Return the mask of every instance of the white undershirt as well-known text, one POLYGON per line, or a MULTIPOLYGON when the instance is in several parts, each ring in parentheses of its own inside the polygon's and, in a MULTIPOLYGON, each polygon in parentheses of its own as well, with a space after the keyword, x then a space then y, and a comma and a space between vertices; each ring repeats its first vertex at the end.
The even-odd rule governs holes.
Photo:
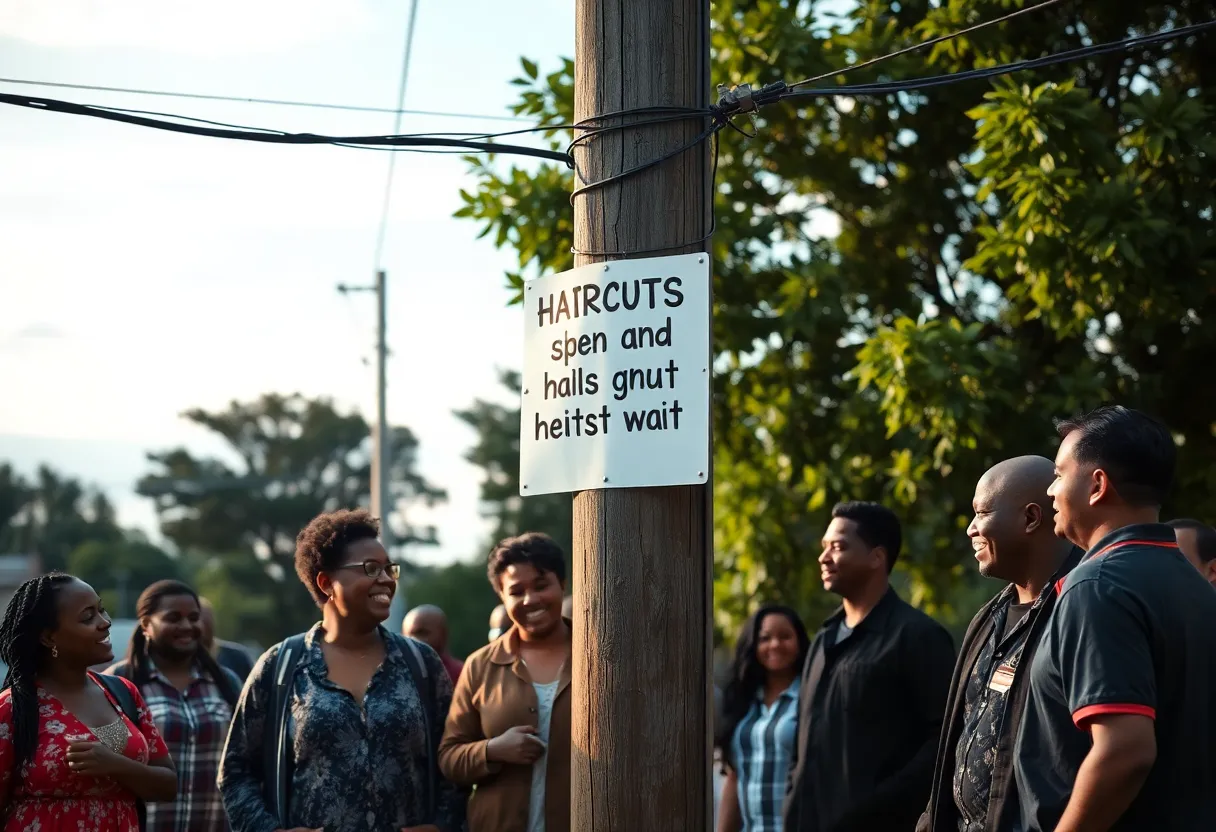
MULTIPOLYGON (((545 832, 545 794, 547 763, 547 751, 533 766, 529 810, 528 832, 545 832)), ((547 745, 550 738, 550 729, 552 712, 560 681, 556 680, 548 684, 532 683, 537 697, 537 734, 547 745)))

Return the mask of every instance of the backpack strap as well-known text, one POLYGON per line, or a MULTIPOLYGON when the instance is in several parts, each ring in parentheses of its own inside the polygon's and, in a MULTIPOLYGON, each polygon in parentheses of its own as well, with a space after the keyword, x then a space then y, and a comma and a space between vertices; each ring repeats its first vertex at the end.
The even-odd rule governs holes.
POLYGON ((427 738, 426 750, 427 812, 426 817, 433 818, 437 807, 435 774, 437 763, 434 757, 437 738, 433 733, 436 729, 442 730, 443 725, 437 725, 436 712, 436 699, 434 683, 430 676, 424 656, 417 642, 413 638, 401 636, 407 647, 403 652, 423 707, 425 734, 427 738))
POLYGON ((305 633, 283 640, 271 666, 271 691, 266 710, 266 734, 263 739, 263 776, 266 807, 282 827, 287 828, 287 820, 290 785, 294 768, 294 758, 289 734, 290 706, 294 680, 305 649, 305 633))
MULTIPOLYGON (((122 677, 106 674, 94 674, 94 678, 104 687, 118 704, 121 711, 138 731, 141 719, 138 706, 134 696, 122 677)), ((136 797, 136 805, 139 828, 141 832, 146 829, 146 803, 142 800, 136 797)))

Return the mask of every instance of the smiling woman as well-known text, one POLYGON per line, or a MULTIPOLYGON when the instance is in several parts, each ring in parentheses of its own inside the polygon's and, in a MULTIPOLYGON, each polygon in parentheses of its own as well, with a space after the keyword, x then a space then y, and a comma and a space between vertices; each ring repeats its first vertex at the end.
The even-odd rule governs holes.
POLYGON ((113 659, 109 617, 93 587, 69 575, 54 573, 29 580, 16 591, 0 626, 0 658, 10 667, 0 698, 0 781, 5 831, 80 828, 136 832, 139 828, 139 801, 172 800, 176 792, 176 777, 169 754, 138 691, 129 682, 114 680, 115 687, 104 683, 88 668, 113 659), (134 720, 127 716, 121 700, 131 701, 134 720))
POLYGON ((189 585, 173 580, 162 580, 147 587, 137 601, 138 622, 130 634, 127 657, 106 672, 131 680, 139 688, 178 768, 179 792, 189 798, 148 807, 144 832, 174 832, 178 829, 189 829, 193 832, 227 832, 229 827, 216 782, 219 761, 242 683, 232 672, 221 668, 201 643, 201 609, 198 595, 189 585))
POLYGON ((428 646, 387 631, 382 625, 388 616, 399 570, 379 540, 379 522, 362 510, 318 515, 297 538, 296 570, 321 610, 322 621, 305 634, 271 648, 256 664, 238 707, 220 768, 220 789, 234 831, 304 828, 340 832, 371 829, 416 832, 456 832, 463 827, 463 801, 452 785, 440 782, 435 760, 442 726, 451 700, 451 682, 438 655, 428 646), (280 741, 279 726, 286 724, 285 737, 280 741))
POLYGON ((563 616, 566 575, 564 552, 547 534, 529 533, 501 541, 488 556, 488 579, 499 594, 513 627, 490 644, 470 656, 459 679, 440 751, 440 763, 445 774, 462 786, 477 786, 469 803, 469 832, 567 832, 570 828, 570 735, 571 625, 563 616))

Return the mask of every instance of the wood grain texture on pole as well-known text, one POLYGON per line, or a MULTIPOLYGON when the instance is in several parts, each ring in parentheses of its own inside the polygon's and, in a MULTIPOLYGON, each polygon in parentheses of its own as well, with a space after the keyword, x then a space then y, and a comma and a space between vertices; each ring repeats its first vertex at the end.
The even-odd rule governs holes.
MULTIPOLYGON (((572 699, 572 829, 584 832, 702 832, 712 827, 710 758, 712 720, 710 607, 712 599, 711 488, 704 486, 583 491, 574 497, 574 563, 575 607, 572 699)), ((709 0, 576 0, 575 111, 578 120, 609 112, 648 106, 706 107, 710 88, 708 68, 709 0)), ((710 146, 707 141, 645 172, 575 197, 575 249, 594 252, 640 252, 669 247, 643 256, 704 251, 711 218, 710 146)), ((703 119, 625 129, 597 137, 574 153, 585 182, 597 181, 653 159, 691 141, 708 127, 703 119)), ((615 257, 579 256, 578 265, 615 257)))

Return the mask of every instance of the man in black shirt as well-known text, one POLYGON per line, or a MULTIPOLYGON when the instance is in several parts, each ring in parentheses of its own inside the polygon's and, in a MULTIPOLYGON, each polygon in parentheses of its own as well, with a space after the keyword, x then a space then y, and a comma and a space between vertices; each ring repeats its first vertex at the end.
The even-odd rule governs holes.
POLYGON ((825 622, 811 645, 800 686, 798 732, 791 766, 784 813, 784 832, 906 832, 915 825, 931 782, 934 748, 939 731, 954 654, 951 638, 943 627, 899 598, 889 584, 889 574, 901 548, 900 522, 889 509, 874 503, 847 503, 835 506, 819 560, 825 588, 843 597, 843 607, 825 622))
POLYGON ((927 809, 916 829, 920 832, 993 832, 1010 829, 1020 815, 1013 780, 1013 749, 1029 691, 1028 670, 1056 601, 1055 582, 1078 562, 1082 551, 1056 538, 1047 488, 1053 483, 1053 462, 1043 457, 1026 455, 994 465, 978 482, 973 501, 974 516, 967 530, 981 575, 1008 581, 1008 585, 978 612, 967 629, 953 675, 927 809))
POLYGON ((1062 581, 1059 600, 1031 670, 1031 695, 1017 745, 1016 777, 1022 812, 1022 828, 1031 832, 1079 832, 1086 830, 1197 832, 1216 828, 1216 678, 1216 594, 1179 552, 1173 529, 1158 522, 1160 507, 1172 483, 1176 453, 1169 429, 1141 413, 1121 407, 1106 407, 1059 425, 1062 442, 1056 457, 1056 478, 1049 491, 1054 501, 1056 533, 1087 550, 1083 561, 1062 581))

